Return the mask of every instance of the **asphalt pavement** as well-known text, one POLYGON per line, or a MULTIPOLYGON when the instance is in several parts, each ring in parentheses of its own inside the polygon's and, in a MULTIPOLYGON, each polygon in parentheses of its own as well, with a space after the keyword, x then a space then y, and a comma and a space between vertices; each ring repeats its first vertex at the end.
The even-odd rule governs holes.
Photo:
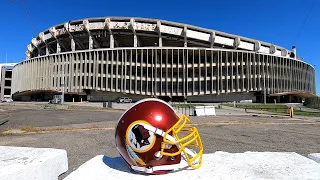
MULTIPOLYGON (((57 148, 67 150, 69 163, 69 170, 59 178, 65 177, 85 162, 94 157, 101 154, 111 157, 119 157, 118 153, 115 147, 114 138, 114 128, 119 118, 123 112, 122 110, 110 110, 78 109, 68 110, 44 109, 43 106, 39 105, 22 106, 18 105, 0 105, 0 122, 8 121, 0 126, 0 131, 18 128, 22 126, 30 126, 46 128, 70 128, 66 131, 64 130, 38 132, 29 134, 0 135, 0 146, 17 146, 34 147, 57 148)), ((296 152, 303 155, 320 152, 320 122, 309 118, 291 118, 276 116, 264 116, 238 115, 227 114, 207 117, 190 117, 192 124, 197 127, 203 141, 204 147, 204 153, 213 153, 217 151, 236 152, 256 151, 289 152, 296 152)))

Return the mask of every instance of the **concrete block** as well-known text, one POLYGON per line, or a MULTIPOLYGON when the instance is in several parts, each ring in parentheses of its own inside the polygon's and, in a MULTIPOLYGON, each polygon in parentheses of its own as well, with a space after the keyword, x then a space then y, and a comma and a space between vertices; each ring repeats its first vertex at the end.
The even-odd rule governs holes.
POLYGON ((0 180, 17 180, 15 179, 24 180, 57 180, 59 175, 67 171, 68 169, 68 164, 67 153, 65 150, 45 148, 16 147, 8 146, 0 146, 0 180))
POLYGON ((235 179, 239 180, 246 179, 273 179, 282 180, 286 179, 290 180, 294 179, 305 180, 303 179, 316 180, 320 180, 320 165, 312 160, 293 152, 255 152, 235 153, 219 152, 221 151, 211 154, 203 154, 203 166, 196 170, 190 169, 183 170, 163 175, 155 175, 151 176, 138 174, 131 171, 121 157, 112 158, 102 155, 98 155, 81 166, 64 179, 67 180, 78 180, 82 179, 86 180, 90 179, 99 180, 112 179, 130 180, 134 179, 147 180, 180 179, 235 179))
POLYGON ((309 158, 319 163, 320 163, 320 153, 311 153, 313 154, 308 154, 308 158, 309 158))

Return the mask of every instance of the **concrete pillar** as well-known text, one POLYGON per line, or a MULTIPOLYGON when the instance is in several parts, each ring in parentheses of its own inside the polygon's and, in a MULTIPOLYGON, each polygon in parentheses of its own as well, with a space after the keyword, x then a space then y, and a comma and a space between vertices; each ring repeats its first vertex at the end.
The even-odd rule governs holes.
POLYGON ((57 39, 57 49, 56 53, 61 53, 61 48, 60 43, 57 39))
POLYGON ((84 68, 83 73, 84 71, 83 79, 84 77, 84 83, 83 88, 86 89, 88 88, 87 81, 88 83, 88 73, 90 73, 86 70, 88 69, 87 67, 89 66, 88 61, 88 53, 86 53, 88 52, 84 53, 83 62, 84 60, 84 68))
POLYGON ((74 51, 76 50, 75 40, 72 38, 71 39, 71 50, 74 51))
POLYGON ((137 35, 135 29, 135 21, 133 17, 132 19, 131 17, 130 22, 131 29, 133 33, 134 43, 134 47, 139 47, 140 45, 137 35))
POLYGON ((0 84, 1 82, 0 88, 1 86, 1 90, 0 97, 1 99, 4 98, 4 94, 5 84, 5 67, 1 66, 0 65, 1 69, 1 80, 0 84))
POLYGON ((184 31, 183 29, 184 39, 184 47, 187 47, 187 25, 184 25, 184 31))
POLYGON ((210 75, 211 81, 211 92, 209 93, 213 94, 214 92, 214 77, 215 77, 214 72, 214 68, 213 64, 214 66, 213 54, 213 50, 210 51, 211 55, 210 58, 211 56, 210 60, 211 58, 210 62, 211 60, 210 64, 211 70, 211 77, 210 75))
POLYGON ((216 78, 216 86, 217 84, 216 88, 218 96, 220 93, 220 82, 219 84, 220 78, 220 51, 217 51, 217 54, 214 58, 214 62, 216 62, 216 67, 217 71, 216 78))
POLYGON ((162 43, 161 27, 161 21, 157 21, 157 26, 159 41, 158 42, 158 46, 161 47, 163 46, 162 43))
POLYGON ((214 47, 215 37, 215 33, 216 32, 212 31, 210 37, 210 47, 213 48, 214 47))
POLYGON ((110 30, 110 36, 109 34, 110 40, 110 48, 114 48, 114 42, 115 44, 114 39, 114 37, 112 32, 110 30))
POLYGON ((90 34, 89 36, 89 49, 92 50, 93 48, 93 38, 90 34))
POLYGON ((49 49, 47 43, 46 46, 46 55, 49 55, 49 49))
POLYGON ((195 60, 194 53, 194 49, 193 48, 192 52, 193 50, 192 57, 193 55, 192 60, 193 58, 192 63, 192 95, 195 95, 195 60))

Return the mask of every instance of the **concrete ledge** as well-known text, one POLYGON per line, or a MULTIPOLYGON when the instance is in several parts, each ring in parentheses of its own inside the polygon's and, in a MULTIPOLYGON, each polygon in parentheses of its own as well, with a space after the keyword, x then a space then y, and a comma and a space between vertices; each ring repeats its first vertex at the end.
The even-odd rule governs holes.
POLYGON ((44 148, 15 147, 7 146, 0 146, 0 180, 13 180, 17 179, 22 180, 44 180, 42 179, 51 180, 57 180, 59 175, 67 171, 68 169, 68 164, 67 153, 65 150, 44 148))
POLYGON ((119 157, 113 158, 101 155, 95 157, 84 164, 64 179, 66 180, 93 179, 98 180, 113 179, 130 180, 138 178, 141 180, 149 180, 150 178, 154 180, 161 180, 170 178, 181 179, 235 179, 239 180, 244 179, 289 179, 287 180, 297 179, 302 180, 306 179, 313 180, 320 180, 320 165, 312 160, 293 152, 256 152, 234 153, 220 152, 220 151, 213 154, 205 154, 203 157, 203 166, 196 170, 189 169, 163 175, 155 175, 151 176, 138 174, 131 172, 124 161, 119 157))
POLYGON ((313 154, 308 154, 308 158, 309 158, 319 163, 320 163, 320 153, 311 153, 313 154))

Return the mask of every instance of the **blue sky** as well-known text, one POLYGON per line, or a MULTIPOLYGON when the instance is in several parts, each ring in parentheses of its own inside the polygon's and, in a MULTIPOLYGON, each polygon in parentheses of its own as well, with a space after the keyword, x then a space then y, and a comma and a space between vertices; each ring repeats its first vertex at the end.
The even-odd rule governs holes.
POLYGON ((134 1, 120 0, 116 1, 98 0, 92 0, 88 1, 80 0, 56 0, 52 1, 34 0, 1 0, 0 5, 0 62, 6 62, 6 53, 8 57, 8 62, 19 62, 24 59, 27 46, 31 41, 32 37, 37 36, 40 32, 49 28, 54 25, 66 22, 66 21, 90 17, 123 16, 153 18, 166 20, 189 24, 211 29, 230 33, 269 42, 290 49, 294 44, 297 48, 297 54, 301 57, 308 63, 316 66, 317 93, 319 96, 320 88, 320 66, 319 62, 320 34, 320 1, 315 0, 271 0, 265 1, 249 0, 245 1, 233 0, 216 1, 204 0, 190 1, 170 0, 154 1, 150 0, 134 1), (304 26, 303 25, 311 9, 313 2, 315 2, 313 8, 304 26), (31 20, 30 22, 26 11, 26 7, 31 20), (302 27, 303 28, 299 36, 298 35, 302 27))

